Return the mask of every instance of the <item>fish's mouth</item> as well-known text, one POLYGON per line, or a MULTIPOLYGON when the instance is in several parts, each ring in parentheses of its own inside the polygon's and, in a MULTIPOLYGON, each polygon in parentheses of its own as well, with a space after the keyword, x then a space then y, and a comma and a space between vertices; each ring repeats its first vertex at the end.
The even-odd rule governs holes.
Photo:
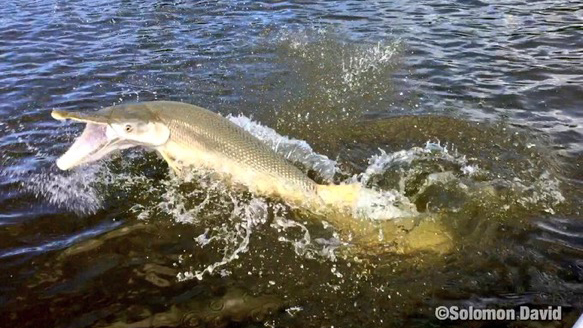
POLYGON ((78 122, 87 123, 82 133, 75 141, 71 147, 60 157, 56 161, 57 167, 62 170, 67 170, 80 165, 96 161, 102 158, 108 154, 118 149, 130 148, 132 145, 118 136, 108 123, 109 119, 109 113, 103 111, 99 111, 91 114, 78 112, 69 112, 54 110, 51 114, 54 119, 61 120, 71 119, 78 122))

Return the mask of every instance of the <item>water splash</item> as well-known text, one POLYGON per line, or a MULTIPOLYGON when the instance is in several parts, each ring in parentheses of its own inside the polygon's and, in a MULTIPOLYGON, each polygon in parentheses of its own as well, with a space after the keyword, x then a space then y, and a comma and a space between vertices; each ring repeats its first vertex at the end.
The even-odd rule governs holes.
POLYGON ((200 270, 194 271, 185 271, 177 274, 177 280, 182 281, 189 280, 195 278, 202 280, 205 274, 211 274, 217 269, 239 258, 240 254, 248 251, 249 244, 251 235, 255 227, 267 221, 267 205, 265 201, 259 198, 254 198, 248 203, 243 203, 234 197, 232 197, 235 207, 231 214, 230 221, 236 223, 231 227, 222 226, 216 229, 217 234, 212 237, 208 237, 208 231, 198 237, 197 239, 202 248, 208 245, 213 239, 220 240, 226 244, 222 251, 224 255, 222 259, 207 266, 200 270))
POLYGON ((557 178, 552 176, 546 169, 544 172, 533 181, 527 182, 517 177, 511 181, 498 181, 500 185, 504 185, 512 190, 513 194, 517 195, 517 203, 521 205, 525 208, 539 207, 544 211, 551 214, 555 214, 555 207, 566 201, 566 199, 561 192, 560 186, 560 182, 557 178))
MULTIPOLYGON (((144 153, 130 152, 119 161, 106 161, 78 168, 70 172, 42 171, 18 176, 24 188, 49 202, 80 214, 94 213, 102 207, 109 194, 106 190, 115 189, 129 195, 138 192, 149 196, 130 198, 133 203, 127 210, 140 220, 169 218, 177 224, 199 226, 203 219, 207 229, 194 240, 199 246, 210 254, 217 254, 219 258, 208 263, 191 263, 188 256, 182 256, 178 264, 184 269, 176 276, 178 280, 199 279, 218 272, 222 275, 229 275, 229 265, 248 251, 255 232, 269 225, 277 235, 279 242, 290 245, 297 255, 309 259, 336 261, 338 248, 351 246, 350 241, 339 235, 332 226, 326 226, 315 238, 313 228, 294 219, 284 203, 272 203, 263 198, 238 191, 213 178, 213 173, 197 169, 183 180, 171 174, 162 179, 150 177, 134 168, 137 164, 152 166, 151 162, 143 162, 144 153)), ((347 179, 342 183, 360 183, 363 187, 354 214, 354 219, 383 220, 392 218, 417 217, 422 211, 427 212, 432 209, 417 209, 418 201, 435 186, 439 192, 454 188, 462 191, 469 199, 483 197, 478 191, 502 185, 513 191, 511 205, 516 204, 528 208, 541 205, 543 210, 552 213, 555 206, 564 201, 558 180, 547 172, 532 181, 518 178, 510 179, 484 178, 491 176, 476 159, 469 159, 452 145, 428 141, 422 146, 390 152, 382 150, 368 159, 368 165, 363 172, 347 179)), ((326 181, 332 181, 340 172, 337 162, 315 152, 307 142, 285 136, 242 115, 227 117, 233 122, 256 136, 288 159, 314 171, 326 181)), ((445 210, 455 211, 458 205, 446 204, 445 210)), ((491 197, 502 197, 490 192, 491 197)))
POLYGON ((272 228, 276 229, 278 234, 280 236, 278 240, 282 242, 290 243, 294 248, 295 253, 299 255, 303 255, 307 252, 309 247, 312 243, 311 237, 308 228, 303 224, 299 222, 285 218, 284 216, 277 216, 272 224, 272 228), (299 228, 301 232, 302 237, 298 239, 293 239, 288 237, 283 233, 294 228, 299 228))
POLYGON ((32 193, 37 197, 45 199, 51 204, 67 210, 72 211, 79 215, 93 214, 103 207, 104 195, 95 188, 96 181, 101 181, 106 173, 105 165, 91 165, 79 169, 66 174, 62 172, 55 172, 51 170, 37 173, 28 174, 20 183, 22 189, 32 193))
POLYGON ((394 72, 399 61, 398 56, 402 47, 400 40, 384 40, 374 43, 353 42, 339 37, 332 30, 316 31, 306 30, 280 34, 277 39, 277 48, 280 59, 286 70, 292 73, 287 80, 280 81, 278 88, 281 92, 280 99, 284 105, 275 114, 292 129, 319 131, 328 124, 335 125, 340 121, 353 121, 369 110, 390 109, 395 101, 390 95, 394 88, 390 77, 394 72))
POLYGON ((327 156, 316 153, 306 141, 287 137, 279 134, 274 130, 257 122, 243 115, 233 116, 229 115, 227 118, 255 136, 271 147, 275 151, 294 163, 299 163, 310 169, 314 170, 323 178, 327 181, 331 182, 334 176, 339 170, 337 166, 337 162, 328 158, 327 156))
MULTIPOLYGON (((292 55, 309 60, 321 59, 318 72, 337 73, 327 77, 340 81, 344 88, 338 89, 345 91, 358 89, 367 85, 385 69, 392 66, 395 62, 395 57, 402 46, 400 40, 395 40, 391 42, 378 42, 374 44, 352 43, 348 41, 340 42, 332 31, 320 31, 316 33, 308 30, 303 32, 285 33, 278 38, 279 43, 287 45, 292 55), (325 66, 332 66, 339 69, 330 71, 325 66)), ((326 85, 329 81, 323 81, 326 85)))
POLYGON ((374 75, 379 73, 385 65, 390 65, 394 59, 394 57, 400 46, 400 42, 385 44, 378 42, 376 45, 359 49, 342 59, 342 81, 347 88, 353 90, 367 84, 367 74, 371 74, 374 75))
POLYGON ((417 216, 418 214, 414 204, 406 197, 397 191, 395 190, 380 190, 367 188, 363 188, 359 191, 357 203, 353 211, 353 217, 356 219, 377 220, 382 220, 403 219, 417 216))
MULTIPOLYGON (((435 142, 427 141, 424 147, 414 147, 410 149, 397 151, 392 153, 388 153, 382 149, 379 149, 380 154, 371 156, 368 160, 369 165, 364 172, 352 178, 352 181, 359 181, 366 185, 374 176, 381 175, 387 171, 403 165, 412 165, 413 162, 419 160, 442 160, 457 165, 462 173, 466 175, 473 175, 480 170, 477 164, 469 164, 466 156, 459 154, 453 146, 445 145, 442 146, 440 142, 435 142)), ((404 191, 402 184, 401 185, 401 191, 404 191)))
MULTIPOLYGON (((560 181, 546 170, 539 174, 535 166, 524 172, 513 172, 509 179, 480 168, 475 159, 470 160, 464 155, 459 153, 453 145, 441 145, 441 143, 428 141, 424 147, 413 147, 409 149, 388 153, 381 149, 379 154, 371 156, 368 160, 369 164, 365 171, 350 178, 346 182, 358 182, 364 185, 376 187, 389 175, 396 173, 397 177, 388 178, 389 182, 381 183, 398 186, 398 190, 393 190, 386 198, 390 199, 389 203, 394 204, 404 200, 404 204, 412 205, 407 201, 414 201, 422 197, 427 191, 436 186, 441 190, 454 189, 465 195, 468 199, 489 196, 507 204, 500 210, 507 210, 516 203, 526 209, 541 208, 548 213, 554 213, 554 208, 565 201, 565 197, 561 194, 560 181), (510 194, 503 196, 496 191, 501 187, 510 190, 510 194)), ((366 211, 375 208, 374 204, 366 203, 376 197, 373 193, 370 197, 364 197, 362 208, 366 211)), ((451 205, 450 210, 455 210, 455 206, 451 205)))

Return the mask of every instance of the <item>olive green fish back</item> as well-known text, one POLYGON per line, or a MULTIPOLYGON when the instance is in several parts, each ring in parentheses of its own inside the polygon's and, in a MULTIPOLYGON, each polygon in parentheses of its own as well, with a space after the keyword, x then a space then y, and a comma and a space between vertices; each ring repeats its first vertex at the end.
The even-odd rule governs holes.
POLYGON ((172 140, 184 144, 195 144, 210 152, 214 152, 243 165, 254 171, 269 175, 283 183, 292 184, 304 191, 315 192, 315 182, 309 178, 299 169, 273 150, 263 142, 251 134, 220 115, 197 106, 173 102, 144 103, 171 131, 172 140))

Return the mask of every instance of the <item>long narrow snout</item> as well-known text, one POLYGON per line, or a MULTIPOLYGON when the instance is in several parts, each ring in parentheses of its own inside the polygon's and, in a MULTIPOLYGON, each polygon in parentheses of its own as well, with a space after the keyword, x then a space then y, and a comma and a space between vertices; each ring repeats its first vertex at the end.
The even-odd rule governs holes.
POLYGON ((102 110, 91 113, 88 113, 71 111, 53 110, 51 114, 52 117, 57 120, 65 120, 70 119, 75 121, 87 123, 91 123, 108 124, 110 119, 111 111, 106 108, 106 110, 102 110))

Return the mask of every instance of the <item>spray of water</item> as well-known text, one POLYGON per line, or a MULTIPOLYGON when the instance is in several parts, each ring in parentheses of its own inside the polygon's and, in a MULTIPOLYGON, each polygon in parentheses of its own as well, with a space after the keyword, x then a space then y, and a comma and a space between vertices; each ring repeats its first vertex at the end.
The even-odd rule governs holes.
POLYGON ((313 170, 326 181, 331 182, 335 174, 339 172, 336 161, 329 159, 327 156, 316 153, 306 141, 287 137, 279 134, 274 130, 258 123, 243 115, 236 116, 228 116, 229 120, 238 125, 258 138, 267 144, 275 151, 279 153, 292 162, 300 164, 309 169, 313 170))

